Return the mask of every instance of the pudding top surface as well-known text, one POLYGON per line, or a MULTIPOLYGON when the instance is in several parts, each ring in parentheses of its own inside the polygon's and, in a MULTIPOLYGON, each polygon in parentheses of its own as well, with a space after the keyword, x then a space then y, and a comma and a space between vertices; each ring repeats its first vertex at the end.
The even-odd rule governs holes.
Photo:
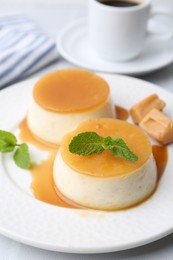
POLYGON ((87 121, 80 124, 76 130, 64 136, 60 147, 60 151, 63 159, 66 164, 78 172, 92 176, 99 177, 110 177, 127 175, 138 169, 145 164, 146 161, 150 158, 152 151, 152 147, 150 142, 146 135, 136 126, 121 120, 113 119, 107 119, 99 119, 87 121), (93 131, 104 137, 109 136, 114 137, 118 136, 123 138, 132 151, 138 156, 138 161, 134 162, 130 162, 124 159, 113 156, 107 149, 100 154, 94 154, 87 156, 82 156, 74 154, 69 151, 69 144, 73 138, 75 136, 82 132, 86 132, 87 131, 93 131))
POLYGON ((69 113, 80 112, 94 109, 106 102, 109 96, 109 87, 106 81, 100 77, 91 72, 77 69, 67 69, 63 70, 58 70, 48 74, 42 77, 36 84, 33 91, 34 101, 43 108, 47 110, 62 113, 69 113))

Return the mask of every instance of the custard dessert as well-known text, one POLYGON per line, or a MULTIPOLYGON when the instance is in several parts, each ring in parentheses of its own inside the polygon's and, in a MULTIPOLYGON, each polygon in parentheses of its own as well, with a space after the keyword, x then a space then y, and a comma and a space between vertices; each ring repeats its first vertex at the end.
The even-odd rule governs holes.
POLYGON ((141 202, 151 195, 155 189, 157 180, 157 173, 156 166, 152 152, 152 147, 150 142, 146 135, 137 127, 127 122, 116 119, 101 118, 101 119, 89 120, 80 124, 75 130, 65 135, 61 143, 60 149, 57 154, 54 162, 53 173, 54 182, 57 189, 63 196, 78 204, 88 208, 103 210, 116 210, 129 207, 141 202), (84 132, 94 132, 103 137, 109 136, 113 138, 118 136, 123 139, 138 158, 138 160, 134 162, 113 156, 110 151, 106 150, 99 154, 94 154, 83 156, 72 153, 69 150, 69 145, 73 137, 84 132))
POLYGON ((33 102, 28 111, 27 118, 28 127, 34 135, 44 141, 56 144, 59 144, 64 134, 75 129, 79 123, 85 120, 106 117, 115 117, 115 110, 113 105, 110 101, 110 93, 108 84, 105 80, 91 72, 77 69, 67 69, 63 70, 59 70, 48 74, 42 77, 36 84, 33 90, 33 102))

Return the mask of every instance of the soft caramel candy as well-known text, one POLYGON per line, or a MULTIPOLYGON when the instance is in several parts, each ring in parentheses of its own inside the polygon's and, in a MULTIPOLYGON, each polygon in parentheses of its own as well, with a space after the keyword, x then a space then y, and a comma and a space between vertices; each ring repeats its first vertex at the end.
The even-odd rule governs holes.
POLYGON ((144 129, 148 134, 162 144, 166 144, 171 143, 173 142, 173 121, 169 118, 163 114, 163 113, 156 109, 152 109, 143 119, 140 123, 140 127, 144 129))
POLYGON ((139 123, 144 117, 144 116, 154 108, 159 109, 157 110, 162 110, 165 106, 165 102, 163 100, 159 99, 158 95, 154 94, 153 94, 149 96, 137 103, 133 106, 131 107, 130 111, 131 117, 132 115, 133 120, 135 123, 139 123))

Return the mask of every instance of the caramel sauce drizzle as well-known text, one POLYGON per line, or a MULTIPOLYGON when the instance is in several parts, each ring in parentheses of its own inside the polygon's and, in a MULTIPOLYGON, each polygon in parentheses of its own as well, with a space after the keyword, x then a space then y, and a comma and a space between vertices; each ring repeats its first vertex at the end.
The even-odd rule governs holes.
POLYGON ((24 141, 32 144, 42 150, 47 151, 49 152, 49 156, 47 160, 43 160, 40 164, 32 164, 32 166, 30 170, 30 173, 32 178, 32 182, 30 187, 32 190, 35 198, 44 202, 54 205, 67 208, 72 208, 76 207, 68 203, 68 200, 63 200, 58 196, 56 191, 54 187, 53 176, 52 177, 53 168, 53 164, 58 148, 58 147, 54 146, 46 145, 46 142, 42 142, 38 141, 38 139, 33 136, 28 127, 26 119, 25 119, 20 123, 19 127, 20 131, 20 139, 24 141))
POLYGON ((167 163, 168 159, 168 151, 166 146, 161 146, 153 145, 152 148, 153 155, 156 163, 157 169, 158 181, 160 180, 166 168, 167 163))
POLYGON ((128 110, 120 106, 115 106, 115 110, 117 117, 116 115, 117 119, 118 119, 126 121, 128 119, 129 115, 129 114, 128 110))

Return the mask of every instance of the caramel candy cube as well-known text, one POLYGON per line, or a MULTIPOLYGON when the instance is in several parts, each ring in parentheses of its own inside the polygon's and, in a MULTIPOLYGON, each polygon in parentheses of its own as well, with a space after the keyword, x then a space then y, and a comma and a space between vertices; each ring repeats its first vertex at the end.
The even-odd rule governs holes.
POLYGON ((156 109, 152 109, 143 119, 140 123, 140 127, 144 129, 149 135, 159 142, 164 145, 173 142, 173 121, 165 115, 160 111, 156 109))
POLYGON ((137 103, 133 106, 132 106, 130 110, 130 114, 132 117, 132 118, 135 123, 139 123, 144 117, 144 116, 154 108, 159 109, 157 110, 162 110, 165 106, 165 102, 163 100, 159 99, 158 95, 154 94, 153 94, 149 96, 137 103))

